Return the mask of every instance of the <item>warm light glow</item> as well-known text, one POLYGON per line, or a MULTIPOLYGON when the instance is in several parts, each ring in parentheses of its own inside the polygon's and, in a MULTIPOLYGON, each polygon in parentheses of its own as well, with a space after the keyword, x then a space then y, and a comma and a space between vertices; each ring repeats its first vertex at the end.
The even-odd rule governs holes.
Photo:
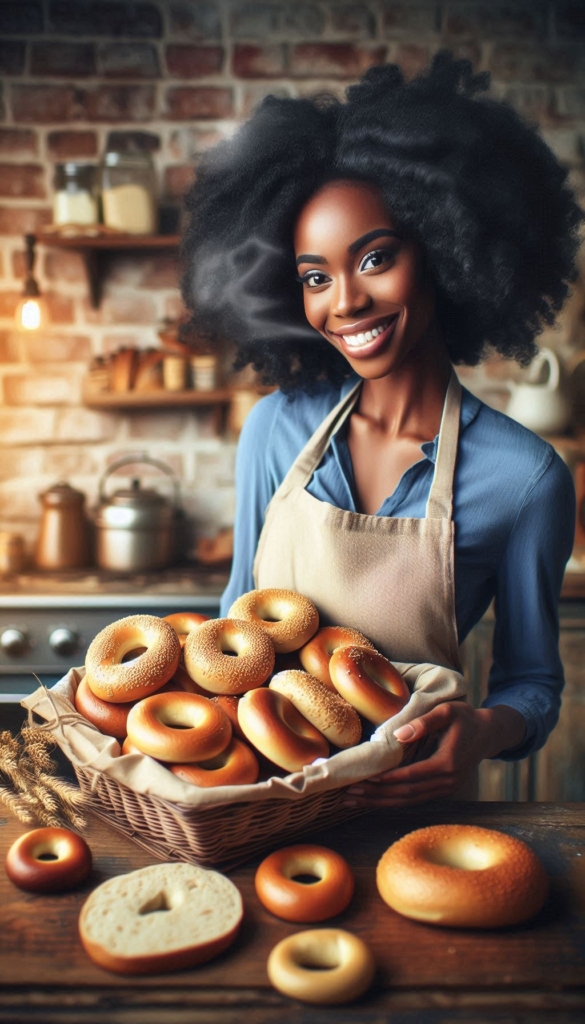
POLYGON ((30 330, 38 329, 41 321, 41 314, 39 305, 37 301, 33 299, 30 299, 24 303, 21 310, 21 323, 24 328, 30 330))
POLYGON ((47 311, 45 302, 41 294, 38 298, 24 298, 18 304, 16 311, 16 325, 20 330, 29 331, 38 331, 40 327, 44 327, 47 320, 47 311))

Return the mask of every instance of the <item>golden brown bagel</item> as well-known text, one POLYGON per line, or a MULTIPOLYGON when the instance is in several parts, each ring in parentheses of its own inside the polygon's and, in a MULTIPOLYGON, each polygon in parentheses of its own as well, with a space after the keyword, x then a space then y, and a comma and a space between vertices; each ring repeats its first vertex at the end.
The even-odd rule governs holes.
POLYGON ((92 867, 92 858, 90 849, 84 839, 69 829, 52 827, 34 829, 22 835, 8 849, 5 865, 6 873, 13 883, 23 890, 38 893, 47 893, 68 890, 80 884, 90 874, 92 867), (49 855, 51 859, 42 859, 49 855))
POLYGON ((401 674, 383 655, 362 647, 350 646, 338 649, 331 657, 329 669, 334 684, 338 692, 362 715, 369 721, 378 726, 400 711, 410 698, 410 692, 401 674))
POLYGON ((354 877, 349 865, 340 854, 328 848, 312 844, 293 845, 276 851, 262 861, 255 874, 255 887, 258 898, 268 910, 276 916, 288 921, 304 923, 312 923, 322 921, 341 913, 350 902, 354 891, 354 877), (308 884, 297 880, 297 876, 312 876, 316 880, 308 884))
POLYGON ((457 825, 437 825, 413 831, 394 843, 383 855, 377 867, 376 879, 380 895, 389 906, 405 916, 428 923, 454 927, 487 928, 503 927, 519 923, 534 916, 544 904, 548 890, 548 880, 544 869, 535 854, 521 841, 504 833, 475 826, 457 825))
POLYGON ((296 771, 320 757, 327 757, 329 753, 329 746, 326 739, 301 715, 287 698, 273 690, 262 688, 249 691, 241 699, 238 705, 238 721, 248 741, 266 757, 275 764, 290 771, 296 771))
POLYGON ((211 620, 202 624, 198 630, 188 635, 183 650, 185 665, 190 676, 204 689, 216 694, 240 694, 262 685, 269 677, 274 666, 275 651, 271 641, 265 631, 253 623, 228 618, 211 620))
POLYGON ((230 721, 221 708, 202 696, 179 691, 157 694, 138 702, 132 709, 127 720, 128 740, 142 752, 162 761, 176 763, 199 761, 215 757, 230 743, 232 731, 230 721))
POLYGON ((174 629, 162 619, 149 615, 134 615, 116 621, 99 632, 90 645, 86 657, 86 678, 91 691, 102 699, 117 703, 127 702, 145 697, 157 691, 172 677, 178 665, 181 651, 180 643, 174 629), (141 647, 147 649, 134 660, 121 664, 125 655, 141 647))
POLYGON ((297 932, 280 941, 271 951, 267 964, 268 977, 274 987, 285 995, 311 1004, 324 1005, 336 1005, 349 1002, 360 997, 369 987, 375 975, 375 962, 369 947, 356 935, 341 929, 325 928, 297 932))
POLYGON ((183 765, 178 764, 170 766, 171 772, 183 781, 205 788, 220 786, 253 784, 257 781, 259 772, 258 760, 248 744, 233 737, 230 743, 216 758, 183 765))
POLYGON ((230 617, 249 621, 263 628, 269 635, 277 653, 286 653, 294 651, 303 646, 318 629, 319 619, 317 609, 309 599, 293 591, 273 588, 273 589, 254 590, 243 595, 233 603, 228 613, 230 617))
POLYGON ((346 748, 359 743, 361 736, 361 723, 358 715, 352 706, 337 693, 333 693, 321 682, 303 671, 287 670, 274 675, 268 686, 288 698, 299 712, 333 744, 341 748, 346 748))
POLYGON ((319 630, 315 635, 299 652, 299 657, 303 667, 306 671, 327 686, 333 692, 337 692, 331 679, 329 669, 329 663, 332 656, 340 647, 349 646, 363 646, 375 651, 373 644, 357 630, 338 626, 327 626, 319 630))
POLYGON ((164 621, 169 623, 178 635, 181 646, 184 646, 186 636, 191 632, 197 630, 202 623, 209 620, 209 616, 193 612, 180 612, 173 613, 164 617, 164 621))

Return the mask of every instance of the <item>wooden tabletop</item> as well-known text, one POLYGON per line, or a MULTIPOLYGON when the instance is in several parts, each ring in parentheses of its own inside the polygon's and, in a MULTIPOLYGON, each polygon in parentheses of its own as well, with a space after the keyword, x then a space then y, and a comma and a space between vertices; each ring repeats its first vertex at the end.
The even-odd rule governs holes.
MULTIPOLYGON (((77 931, 77 916, 87 894, 105 879, 154 862, 153 857, 93 817, 85 834, 94 855, 94 873, 80 890, 45 897, 21 892, 0 872, 0 1022, 118 1024, 339 1024, 350 1022, 381 1024, 391 1017, 393 1024, 453 1024, 457 1022, 528 1021, 570 1024, 585 1019, 585 806, 581 804, 444 803, 407 811, 372 813, 309 837, 344 854, 356 874, 356 892, 350 907, 332 923, 360 935, 371 946, 377 963, 376 980, 368 995, 346 1007, 318 1008, 287 999, 270 987, 265 966, 270 949, 282 938, 303 927, 282 922, 264 910, 255 896, 253 880, 259 857, 229 874, 243 894, 246 911, 243 927, 233 947, 214 961, 195 969, 136 978, 111 974, 91 962, 81 947, 77 931), (525 925, 493 931, 446 929, 413 922, 391 911, 381 900, 375 886, 375 865, 385 849, 405 832, 438 822, 463 822, 503 830, 527 842, 542 859, 551 880, 550 899, 538 917, 525 925)), ((0 821, 0 857, 26 828, 8 816, 0 821)))

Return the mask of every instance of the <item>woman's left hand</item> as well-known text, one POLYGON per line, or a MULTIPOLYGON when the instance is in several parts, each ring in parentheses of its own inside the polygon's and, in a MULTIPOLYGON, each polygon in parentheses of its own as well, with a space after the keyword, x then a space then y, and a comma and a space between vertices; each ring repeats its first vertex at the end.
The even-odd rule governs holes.
POLYGON ((371 807, 394 806, 406 806, 452 795, 461 787, 470 773, 485 758, 493 757, 505 750, 512 749, 522 743, 527 723, 522 715, 511 707, 500 705, 490 709, 474 709, 464 702, 454 701, 438 705, 426 714, 397 730, 394 734, 401 743, 410 744, 436 732, 438 741, 436 750, 428 759, 388 771, 351 787, 348 791, 345 804, 371 807))

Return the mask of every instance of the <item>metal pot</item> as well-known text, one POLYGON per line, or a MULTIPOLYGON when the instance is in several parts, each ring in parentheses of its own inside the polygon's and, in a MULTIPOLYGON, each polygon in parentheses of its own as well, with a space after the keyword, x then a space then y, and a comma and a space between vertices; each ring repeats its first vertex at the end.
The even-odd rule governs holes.
POLYGON ((182 514, 180 507, 179 484, 170 467, 165 463, 143 454, 123 457, 113 463, 102 476, 99 486, 99 504, 95 513, 96 539, 96 563, 102 568, 113 571, 128 572, 163 568, 173 563, 177 552, 177 541, 182 514), (107 498, 105 492, 106 479, 121 466, 136 463, 146 463, 157 467, 172 479, 174 494, 173 503, 155 490, 141 488, 139 479, 133 479, 131 487, 118 490, 107 498))
POLYGON ((41 569, 58 571, 84 567, 89 563, 89 530, 84 508, 85 495, 62 480, 39 496, 43 509, 35 555, 36 565, 41 569))

